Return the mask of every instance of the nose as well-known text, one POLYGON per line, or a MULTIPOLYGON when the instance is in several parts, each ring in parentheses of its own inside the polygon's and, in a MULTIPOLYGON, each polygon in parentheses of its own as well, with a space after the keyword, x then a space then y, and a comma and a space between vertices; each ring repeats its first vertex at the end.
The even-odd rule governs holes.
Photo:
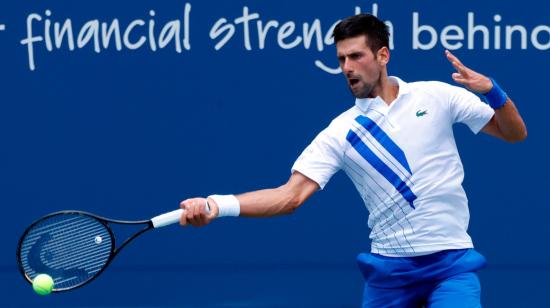
POLYGON ((353 72, 353 70, 350 62, 348 58, 346 57, 343 62, 342 67, 342 71, 346 74, 353 72))

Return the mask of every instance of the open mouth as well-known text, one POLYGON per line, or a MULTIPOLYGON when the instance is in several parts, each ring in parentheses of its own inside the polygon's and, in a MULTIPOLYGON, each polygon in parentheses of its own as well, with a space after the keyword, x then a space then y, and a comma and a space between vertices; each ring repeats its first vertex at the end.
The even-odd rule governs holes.
POLYGON ((350 86, 354 87, 352 86, 354 86, 358 83, 359 83, 360 80, 356 78, 349 78, 349 82, 350 86))

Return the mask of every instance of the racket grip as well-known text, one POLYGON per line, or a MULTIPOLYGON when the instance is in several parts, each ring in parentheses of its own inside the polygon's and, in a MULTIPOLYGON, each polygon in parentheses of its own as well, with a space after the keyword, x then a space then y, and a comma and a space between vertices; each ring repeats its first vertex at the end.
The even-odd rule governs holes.
POLYGON ((163 214, 162 214, 152 218, 151 221, 152 223, 154 228, 158 228, 173 224, 179 222, 180 217, 184 211, 183 209, 179 209, 163 214))

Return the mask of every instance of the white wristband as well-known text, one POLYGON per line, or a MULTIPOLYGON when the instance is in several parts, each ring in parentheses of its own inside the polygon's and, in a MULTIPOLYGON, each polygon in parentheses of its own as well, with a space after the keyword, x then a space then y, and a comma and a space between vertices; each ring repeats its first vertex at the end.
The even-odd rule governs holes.
POLYGON ((219 212, 217 217, 235 216, 239 216, 240 212, 240 204, 238 199, 233 195, 211 195, 207 197, 213 199, 216 203, 218 207, 219 212))

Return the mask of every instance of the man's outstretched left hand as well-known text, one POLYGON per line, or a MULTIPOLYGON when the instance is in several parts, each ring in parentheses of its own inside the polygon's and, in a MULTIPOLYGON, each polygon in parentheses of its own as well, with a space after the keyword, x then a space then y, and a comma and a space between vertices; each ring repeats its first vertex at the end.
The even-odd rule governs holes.
POLYGON ((445 53, 446 56, 449 61, 458 72, 453 73, 452 77, 454 81, 464 86, 470 90, 482 94, 486 94, 492 89, 493 85, 492 81, 487 77, 465 66, 457 57, 453 55, 450 51, 446 50, 445 53))

